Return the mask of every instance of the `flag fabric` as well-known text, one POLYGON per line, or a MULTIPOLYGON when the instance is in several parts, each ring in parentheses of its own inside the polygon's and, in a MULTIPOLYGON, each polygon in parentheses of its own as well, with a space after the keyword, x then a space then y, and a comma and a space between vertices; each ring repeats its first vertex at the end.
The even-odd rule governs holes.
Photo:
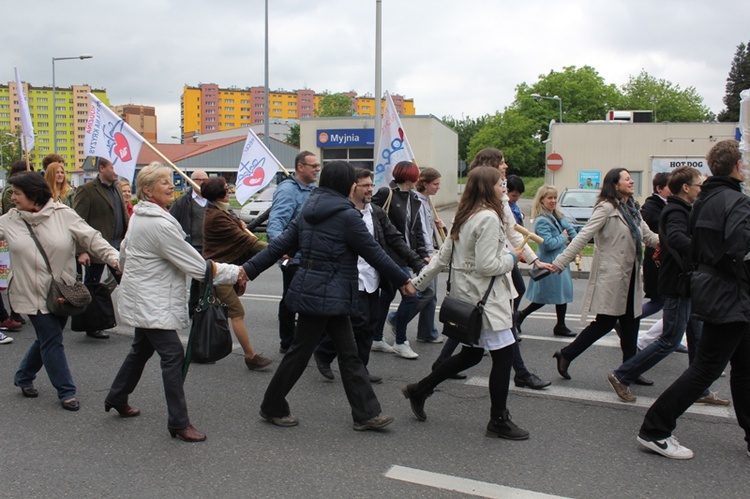
POLYGON ((386 107, 381 124, 381 134, 375 159, 374 182, 376 189, 389 185, 392 178, 392 172, 395 165, 402 161, 414 161, 415 157, 407 138, 390 94, 386 91, 386 107))
POLYGON ((246 140, 238 169, 235 195, 237 200, 242 204, 246 203, 249 198, 270 183, 281 165, 278 161, 254 132, 251 128, 249 132, 246 140))
POLYGON ((145 140, 122 119, 113 112, 94 95, 89 92, 90 104, 90 112, 85 129, 84 142, 84 153, 88 156, 94 156, 103 157, 111 161, 117 174, 132 182, 134 177, 136 164, 141 147, 145 140))
POLYGON ((21 136, 23 148, 26 154, 28 155, 34 146, 35 140, 33 126, 26 97, 23 90, 18 70, 14 67, 15 74, 16 90, 18 98, 21 123, 21 136))

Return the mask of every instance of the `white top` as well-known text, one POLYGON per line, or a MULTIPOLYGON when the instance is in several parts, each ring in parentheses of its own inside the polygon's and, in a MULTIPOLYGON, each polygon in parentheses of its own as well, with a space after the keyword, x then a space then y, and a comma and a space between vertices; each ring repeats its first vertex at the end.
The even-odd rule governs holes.
POLYGON ((206 199, 201 196, 194 190, 192 192, 192 198, 196 203, 205 208, 205 207, 207 203, 207 199, 206 199))
MULTIPOLYGON (((359 255, 357 264, 358 270, 358 290, 373 293, 378 289, 380 282, 379 272, 375 269, 359 255)), ((370 204, 367 204, 364 209, 360 211, 366 226, 370 234, 374 237, 374 228, 372 214, 372 208, 370 204)))

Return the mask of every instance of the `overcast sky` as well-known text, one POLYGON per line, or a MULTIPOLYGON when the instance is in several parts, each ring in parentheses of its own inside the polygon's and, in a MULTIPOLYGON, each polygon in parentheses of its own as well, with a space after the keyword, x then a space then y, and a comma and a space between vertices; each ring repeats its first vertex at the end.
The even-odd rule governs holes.
MULTIPOLYGON (((620 86, 642 70, 686 88, 693 85, 714 114, 722 109, 726 80, 737 44, 750 41, 750 2, 714 0, 584 0, 550 1, 462 0, 382 0, 383 24, 383 90, 413 98, 418 114, 465 116, 475 117, 503 109, 513 101, 516 84, 536 82, 539 75, 568 66, 591 65, 606 81, 620 86)), ((112 106, 129 103, 156 106, 160 142, 176 142, 169 137, 180 134, 180 98, 184 84, 215 83, 222 87, 264 85, 264 0, 139 0, 86 2, 79 0, 3 1, 0 37, 0 81, 6 84, 13 80, 13 67, 17 65, 22 79, 36 86, 52 85, 51 58, 91 54, 94 59, 56 62, 56 85, 88 84, 106 89, 112 106)), ((269 0, 269 27, 270 89, 294 90, 307 87, 316 91, 375 93, 375 0, 269 0)))

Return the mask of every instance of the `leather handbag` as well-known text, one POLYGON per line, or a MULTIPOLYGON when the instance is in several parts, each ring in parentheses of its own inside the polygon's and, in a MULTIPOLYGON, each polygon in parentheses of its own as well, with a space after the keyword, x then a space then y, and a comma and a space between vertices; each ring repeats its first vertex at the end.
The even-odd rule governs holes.
POLYGON ((219 301, 215 294, 213 282, 213 265, 211 260, 207 260, 205 277, 201 286, 200 299, 193 315, 188 347, 190 361, 200 363, 215 362, 224 358, 232 352, 233 345, 227 317, 227 306, 219 301))
POLYGON ((116 318, 109 287, 107 283, 92 283, 85 285, 92 297, 92 301, 86 308, 85 313, 74 316, 71 320, 71 330, 79 332, 91 331, 109 329, 116 327, 116 318))
POLYGON ((37 237, 30 224, 24 220, 31 237, 39 250, 45 262, 51 277, 51 281, 46 300, 46 306, 49 313, 58 316, 74 316, 83 313, 92 300, 90 292, 81 281, 80 274, 77 274, 74 284, 68 284, 62 280, 55 279, 48 257, 37 237))
POLYGON ((450 296, 452 267, 452 256, 453 252, 451 248, 451 259, 446 287, 447 295, 442 302, 439 315, 439 320, 443 325, 443 334, 448 337, 464 344, 473 345, 478 345, 483 323, 484 306, 497 276, 493 276, 481 301, 475 304, 460 298, 450 296))

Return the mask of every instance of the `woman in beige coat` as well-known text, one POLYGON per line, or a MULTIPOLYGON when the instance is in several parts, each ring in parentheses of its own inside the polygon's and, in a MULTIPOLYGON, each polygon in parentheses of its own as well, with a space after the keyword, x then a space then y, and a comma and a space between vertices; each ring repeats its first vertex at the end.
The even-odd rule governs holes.
POLYGON ((594 343, 610 331, 619 320, 621 327, 621 347, 624 361, 635 355, 641 308, 641 282, 642 244, 655 248, 658 243, 658 234, 653 233, 642 220, 633 200, 634 184, 629 172, 623 168, 614 168, 606 174, 600 194, 589 221, 563 252, 552 263, 560 271, 566 268, 593 236, 595 249, 590 277, 582 309, 583 321, 591 311, 597 316, 577 337, 571 344, 555 353, 558 371, 565 379, 571 379, 568 370, 570 363, 594 343))
POLYGON ((478 345, 464 345, 460 352, 439 364, 427 377, 402 389, 404 396, 410 400, 412 411, 419 421, 427 420, 423 405, 439 383, 481 362, 485 349, 489 350, 492 360, 489 387, 491 403, 491 418, 487 428, 486 436, 518 440, 528 439, 529 432, 516 426, 511 420, 506 406, 513 353, 511 346, 515 342, 511 329, 513 321, 511 303, 513 286, 509 275, 524 248, 515 249, 510 253, 506 247, 503 214, 503 175, 496 168, 478 168, 471 171, 452 226, 450 237, 413 282, 414 286, 420 290, 427 288, 438 274, 452 264, 450 294, 472 303, 480 302, 495 277, 484 310, 483 325, 478 345))

